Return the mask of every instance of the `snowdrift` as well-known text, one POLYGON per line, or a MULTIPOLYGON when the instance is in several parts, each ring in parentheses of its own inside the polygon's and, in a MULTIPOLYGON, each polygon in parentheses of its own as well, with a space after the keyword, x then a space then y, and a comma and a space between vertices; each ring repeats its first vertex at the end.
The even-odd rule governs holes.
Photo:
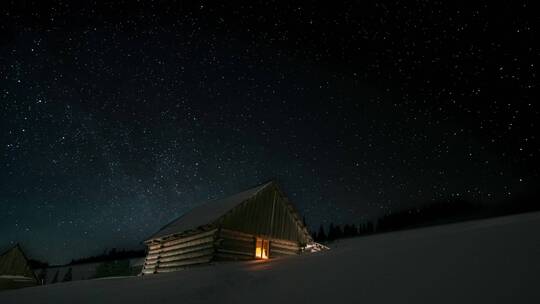
POLYGON ((420 303, 540 303, 540 212, 383 234, 346 240, 334 243, 331 250, 313 254, 272 260, 217 264, 188 269, 180 272, 149 276, 71 282, 0 292, 0 303, 196 303, 420 303))

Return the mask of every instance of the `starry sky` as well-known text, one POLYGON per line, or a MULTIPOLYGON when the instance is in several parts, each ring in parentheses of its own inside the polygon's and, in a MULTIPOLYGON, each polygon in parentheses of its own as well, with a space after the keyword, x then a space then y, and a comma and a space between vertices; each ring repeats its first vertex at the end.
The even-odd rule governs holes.
POLYGON ((480 2, 465 5, 432 1, 346 1, 340 2, 248 1, 243 4, 226 1, 61 1, 52 2, 11 0, 0 11, 0 249, 20 241, 30 256, 58 264, 76 257, 100 253, 107 248, 135 248, 157 229, 201 202, 243 190, 275 178, 310 224, 358 222, 395 210, 436 200, 459 198, 490 203, 537 190, 540 146, 536 130, 539 117, 537 69, 540 57, 537 10, 528 1, 480 2))

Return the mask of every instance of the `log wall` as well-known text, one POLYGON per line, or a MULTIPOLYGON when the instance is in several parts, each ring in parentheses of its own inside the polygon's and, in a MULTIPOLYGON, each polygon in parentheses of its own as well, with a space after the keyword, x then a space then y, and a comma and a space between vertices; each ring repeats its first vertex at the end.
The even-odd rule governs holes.
POLYGON ((284 240, 280 240, 274 239, 275 240, 270 240, 270 258, 289 255, 296 255, 301 253, 301 247, 296 243, 284 240))
POLYGON ((175 237, 156 243, 149 244, 149 250, 143 267, 142 274, 149 274, 174 271, 184 268, 191 265, 210 262, 213 258, 215 251, 214 243, 217 230, 213 230, 192 235, 185 237, 175 237))
MULTIPOLYGON (((216 244, 216 260, 249 260, 255 258, 255 246, 256 236, 249 234, 227 229, 222 229, 217 233, 216 244)), ((282 256, 300 254, 301 248, 298 243, 286 240, 277 239, 266 236, 259 236, 262 238, 270 241, 270 252, 269 257, 272 258, 282 256)))
POLYGON ((225 229, 221 229, 218 234, 216 244, 216 260, 247 260, 254 259, 255 253, 255 238, 253 235, 231 230, 225 229))

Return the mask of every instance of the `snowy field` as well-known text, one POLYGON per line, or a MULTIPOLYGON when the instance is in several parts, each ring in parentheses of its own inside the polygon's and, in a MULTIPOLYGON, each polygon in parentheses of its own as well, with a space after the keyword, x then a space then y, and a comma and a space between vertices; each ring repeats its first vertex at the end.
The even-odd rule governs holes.
POLYGON ((220 264, 194 268, 180 272, 151 276, 79 281, 0 292, 0 303, 78 303, 281 303, 501 303, 540 303, 540 212, 384 234, 340 241, 332 245, 333 249, 322 253, 261 262, 257 261, 220 264))

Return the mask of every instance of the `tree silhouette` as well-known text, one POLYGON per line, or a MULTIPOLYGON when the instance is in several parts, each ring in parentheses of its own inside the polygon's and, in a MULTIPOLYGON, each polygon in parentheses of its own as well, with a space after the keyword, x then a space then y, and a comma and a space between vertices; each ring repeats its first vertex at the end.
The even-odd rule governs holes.
POLYGON ((328 230, 328 232, 327 239, 331 241, 335 240, 335 228, 333 223, 330 223, 328 230))
POLYGON ((72 280, 72 268, 70 267, 64 276, 64 277, 62 281, 63 282, 73 281, 72 280))
POLYGON ((319 228, 319 229, 316 240, 320 242, 321 241, 325 241, 327 240, 327 236, 324 229, 323 225, 321 224, 319 228))
POLYGON ((51 284, 57 283, 58 282, 59 270, 57 270, 51 282, 51 284))

